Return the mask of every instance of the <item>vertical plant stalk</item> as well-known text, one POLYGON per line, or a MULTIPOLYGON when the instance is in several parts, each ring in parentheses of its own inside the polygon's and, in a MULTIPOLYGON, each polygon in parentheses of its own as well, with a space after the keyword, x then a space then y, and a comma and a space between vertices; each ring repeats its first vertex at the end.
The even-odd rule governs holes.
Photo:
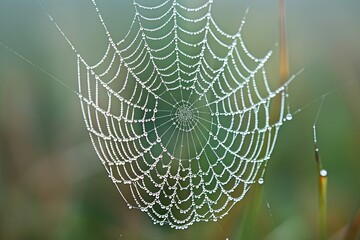
MULTIPOLYGON (((264 187, 262 183, 261 185, 257 185, 255 189, 253 189, 253 197, 249 205, 245 208, 245 212, 242 218, 240 228, 235 235, 236 239, 254 239, 255 231, 254 231, 260 210, 263 197, 263 189, 264 187)), ((279 80, 279 86, 283 85, 287 81, 289 77, 289 66, 287 44, 286 36, 285 19, 285 0, 279 0, 279 17, 280 45, 280 56, 279 63, 280 67, 279 72, 280 79, 279 80)), ((279 121, 279 116, 281 105, 281 96, 277 95, 274 99, 271 107, 270 114, 270 123, 273 124, 279 121)))
POLYGON ((360 209, 359 209, 354 219, 351 224, 350 224, 348 229, 346 233, 345 240, 355 240, 360 231, 360 209))
MULTIPOLYGON (((286 82, 289 78, 289 68, 288 47, 286 33, 286 21, 285 4, 285 0, 279 0, 279 56, 279 84, 277 85, 281 86, 286 83, 286 82)), ((270 118, 270 122, 273 124, 280 120, 279 118, 280 116, 281 101, 281 97, 282 96, 278 95, 274 98, 271 110, 270 118)))
POLYGON ((323 167, 322 165, 316 138, 316 127, 314 124, 313 128, 314 132, 314 141, 315 159, 317 168, 318 186, 318 235, 320 240, 324 240, 327 239, 327 172, 323 167))
MULTIPOLYGON (((255 228, 256 224, 259 214, 263 197, 263 184, 255 186, 257 187, 253 190, 253 198, 250 205, 246 208, 241 222, 241 226, 236 235, 236 239, 254 239, 256 236, 255 228)), ((284 85, 289 78, 289 70, 288 47, 286 35, 286 23, 285 6, 285 0, 279 0, 279 30, 280 34, 279 38, 279 81, 278 85, 280 86, 284 85)), ((270 114, 270 123, 273 124, 280 120, 281 99, 281 95, 277 95, 274 99, 271 107, 270 114)))
POLYGON ((289 76, 289 67, 288 50, 286 32, 286 21, 285 4, 285 0, 279 0, 279 15, 280 35, 280 40, 279 44, 280 48, 279 50, 280 56, 280 67, 279 71, 280 75, 280 85, 282 85, 288 80, 289 76))
MULTIPOLYGON (((254 239, 257 233, 254 231, 260 210, 263 197, 263 190, 264 186, 260 183, 253 191, 253 198, 250 205, 246 209, 241 223, 241 227, 236 235, 236 239, 254 239)), ((279 81, 278 85, 280 86, 284 85, 289 78, 289 68, 288 49, 286 36, 285 11, 285 0, 279 0, 279 29, 280 33, 279 48, 279 53, 280 57, 279 62, 279 81)), ((279 120, 281 105, 281 95, 277 95, 274 99, 270 112, 270 120, 271 124, 275 124, 279 120)))

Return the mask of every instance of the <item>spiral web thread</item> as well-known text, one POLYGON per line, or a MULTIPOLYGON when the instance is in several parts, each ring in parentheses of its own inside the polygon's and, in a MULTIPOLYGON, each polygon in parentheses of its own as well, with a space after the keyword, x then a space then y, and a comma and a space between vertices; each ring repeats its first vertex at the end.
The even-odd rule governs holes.
POLYGON ((109 40, 106 52, 97 64, 90 66, 81 56, 49 14, 50 18, 77 54, 78 74, 78 94, 85 123, 95 150, 106 170, 128 206, 146 212, 155 224, 168 225, 177 229, 184 229, 196 222, 220 219, 227 214, 236 202, 240 201, 254 183, 263 184, 264 170, 273 150, 279 129, 285 120, 290 120, 291 114, 284 118, 284 111, 287 100, 287 87, 295 76, 278 89, 270 90, 264 66, 271 55, 271 50, 262 58, 257 58, 248 52, 242 37, 242 29, 245 22, 244 18, 237 33, 232 35, 221 30, 211 15, 212 0, 193 6, 187 6, 179 0, 168 0, 157 6, 147 6, 134 1, 135 15, 127 35, 119 42, 114 41, 94 0, 92 1, 109 40), (281 105, 278 122, 270 124, 270 103, 279 94, 281 105))

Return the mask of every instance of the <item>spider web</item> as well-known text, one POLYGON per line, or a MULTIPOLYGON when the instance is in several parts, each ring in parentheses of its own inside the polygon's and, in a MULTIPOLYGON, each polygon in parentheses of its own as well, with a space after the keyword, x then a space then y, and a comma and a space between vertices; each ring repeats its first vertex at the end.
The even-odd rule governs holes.
POLYGON ((228 213, 235 203, 241 200, 254 183, 262 184, 266 165, 274 148, 279 129, 285 120, 291 120, 291 114, 284 118, 284 112, 287 101, 287 87, 295 76, 278 89, 273 90, 269 87, 264 65, 271 55, 271 50, 262 58, 254 57, 247 49, 242 37, 243 19, 237 33, 233 35, 220 30, 211 13, 212 0, 206 1, 196 6, 187 6, 179 0, 168 0, 156 6, 149 6, 134 0, 135 15, 127 35, 119 42, 114 41, 94 0, 92 1, 109 40, 105 54, 96 65, 88 65, 48 13, 49 17, 77 54, 78 76, 78 94, 84 119, 91 141, 98 156, 129 208, 137 208, 146 213, 155 224, 168 225, 177 229, 184 229, 196 222, 222 219, 228 213), (281 104, 277 123, 270 123, 270 105, 278 94, 281 104))

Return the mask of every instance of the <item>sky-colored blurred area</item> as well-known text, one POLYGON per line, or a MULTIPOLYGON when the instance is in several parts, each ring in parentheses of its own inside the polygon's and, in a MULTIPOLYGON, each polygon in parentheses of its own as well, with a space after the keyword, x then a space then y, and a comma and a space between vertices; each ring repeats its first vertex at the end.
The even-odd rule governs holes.
MULTIPOLYGON (((9 240, 32 239, 109 239, 113 240, 152 239, 237 239, 245 209, 250 208, 256 194, 251 193, 221 221, 195 224, 186 230, 180 231, 154 225, 145 214, 137 210, 129 210, 108 177, 91 144, 83 121, 77 96, 59 83, 4 48, 0 46, 0 239, 9 240)), ((317 183, 313 141, 313 125, 319 110, 321 96, 326 94, 317 122, 318 143, 323 164, 328 172, 328 232, 331 240, 341 239, 348 225, 360 206, 360 1, 356 0, 300 0, 286 2, 290 71, 294 74, 304 67, 304 71, 289 87, 291 108, 293 112, 302 109, 282 127, 275 149, 267 169, 259 216, 254 227, 255 239, 317 239, 317 183)), ((0 40, 75 90, 77 85, 76 56, 36 2, 27 0, 0 0, 0 40)), ((256 56, 264 56, 270 48, 275 52, 267 66, 268 76, 273 87, 278 83, 279 55, 275 43, 279 41, 278 13, 278 0, 214 0, 214 16, 224 30, 233 34, 238 27, 246 8, 250 7, 243 35, 249 49, 256 56)), ((108 46, 106 37, 90 0, 41 0, 44 6, 83 55, 91 63, 97 62, 108 46)), ((97 0, 98 4, 114 38, 119 41, 126 33, 131 23, 134 12, 132 0, 97 0)))

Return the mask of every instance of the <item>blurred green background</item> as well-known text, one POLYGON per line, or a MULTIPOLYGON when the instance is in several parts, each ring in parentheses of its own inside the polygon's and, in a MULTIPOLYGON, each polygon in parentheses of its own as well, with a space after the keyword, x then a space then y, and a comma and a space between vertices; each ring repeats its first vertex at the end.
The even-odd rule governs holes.
MULTIPOLYGON (((178 231, 154 225, 146 215, 137 210, 129 210, 106 174, 92 147, 83 122, 77 97, 70 91, 2 47, 0 51, 0 239, 122 239, 236 239, 241 228, 245 210, 253 206, 255 194, 251 193, 224 219, 215 223, 199 223, 186 230, 178 231)), ((318 142, 324 166, 328 171, 328 228, 330 239, 340 239, 360 205, 360 1, 355 0, 286 1, 287 13, 287 31, 291 74, 305 67, 305 71, 289 87, 292 112, 302 108, 327 93, 337 89, 326 97, 318 121, 318 142)), ((320 101, 299 112, 282 128, 266 173, 263 196, 258 219, 255 226, 246 230, 255 232, 254 239, 315 239, 317 232, 317 183, 313 144, 312 125, 316 117, 320 101)), ((75 89, 77 84, 76 57, 62 37, 34 1, 22 0, 0 0, 0 40, 30 59, 45 70, 75 89)), ((220 0, 214 2, 214 16, 224 30, 234 34, 246 8, 251 6, 244 31, 245 39, 249 49, 256 56, 263 56, 278 40, 278 1, 220 0)), ((91 63, 97 62, 106 49, 106 38, 90 0, 42 0, 44 5, 86 59, 91 63)), ((114 38, 120 40, 126 33, 132 21, 134 10, 131 0, 99 0, 98 4, 114 38)), ((269 78, 274 86, 278 80, 279 56, 275 53, 267 66, 269 78)))

